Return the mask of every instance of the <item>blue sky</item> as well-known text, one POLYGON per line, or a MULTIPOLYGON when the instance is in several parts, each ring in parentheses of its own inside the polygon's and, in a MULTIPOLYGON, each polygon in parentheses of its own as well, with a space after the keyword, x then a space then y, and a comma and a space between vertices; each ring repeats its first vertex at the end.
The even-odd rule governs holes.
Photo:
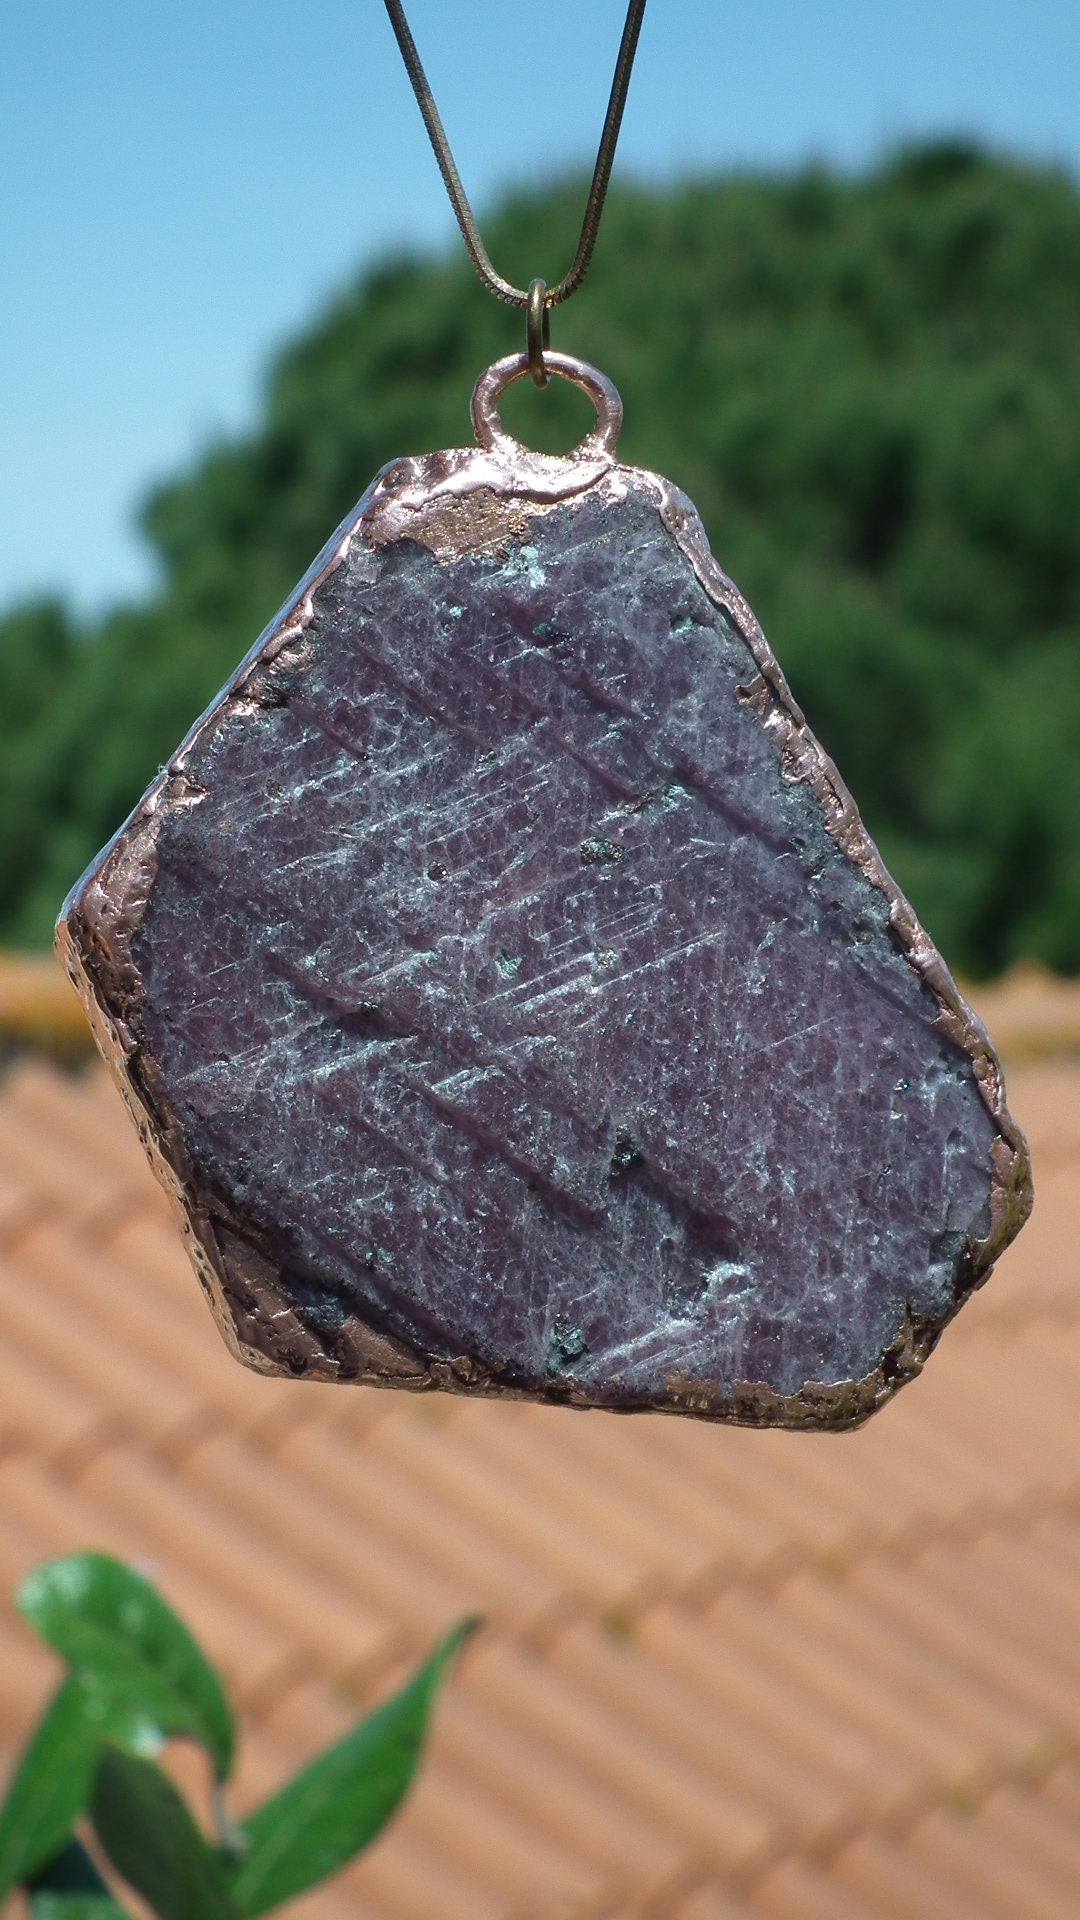
MULTIPOLYGON (((146 488, 254 417, 267 357, 364 261, 390 248, 451 241, 452 221, 380 0, 7 0, 0 0, 0 603, 43 589, 59 590, 88 610, 146 590, 154 575, 133 523, 146 488)), ((1075 0, 854 0, 788 1, 650 0, 620 150, 621 167, 646 178, 734 165, 776 166, 813 156, 855 166, 907 136, 960 131, 1080 170, 1080 9, 1075 0)), ((412 0, 409 14, 470 193, 480 205, 505 183, 592 159, 622 19, 623 0, 412 0)))

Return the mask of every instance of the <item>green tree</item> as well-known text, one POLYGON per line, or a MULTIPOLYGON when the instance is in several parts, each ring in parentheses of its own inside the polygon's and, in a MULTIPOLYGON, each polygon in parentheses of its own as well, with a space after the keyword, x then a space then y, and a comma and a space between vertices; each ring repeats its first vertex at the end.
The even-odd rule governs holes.
MULTIPOLYGON (((697 501, 719 559, 753 601, 809 718, 849 781, 891 867, 956 965, 982 975, 1029 955, 1064 971, 1080 968, 1080 205, 1076 184, 1064 173, 952 144, 905 153, 861 177, 749 175, 613 193, 588 290, 555 316, 556 344, 596 361, 618 381, 626 403, 625 458, 663 470, 697 501)), ((486 296, 457 248, 445 258, 396 260, 371 271, 272 367, 260 429, 216 449, 148 502, 144 524, 165 572, 158 600, 78 634, 57 606, 26 608, 0 623, 3 936, 45 942, 60 899, 386 458, 467 439, 466 399, 479 368, 517 343, 520 320, 486 296)), ((580 210, 580 182, 545 197, 513 196, 484 224, 495 258, 519 279, 558 272, 580 210)), ((539 446, 568 445, 588 424, 583 401, 562 387, 507 395, 507 423, 539 446)))

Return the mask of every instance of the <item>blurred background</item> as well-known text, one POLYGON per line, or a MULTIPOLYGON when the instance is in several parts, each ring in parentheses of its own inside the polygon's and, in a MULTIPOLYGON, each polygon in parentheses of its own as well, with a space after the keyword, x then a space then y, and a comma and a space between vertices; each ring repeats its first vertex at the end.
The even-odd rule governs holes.
MULTIPOLYGON (((465 259, 380 0, 190 0, 182 9, 138 0, 40 0, 0 12, 0 1052, 0 1590, 48 1554, 96 1545, 150 1567, 225 1668, 245 1723, 241 1808, 387 1689, 456 1613, 481 1609, 487 1622, 437 1730, 431 1768, 400 1828, 342 1883, 306 1906, 317 1920, 1074 1920, 1080 1909, 1080 983, 1080 12, 1072 0, 649 2, 609 208, 586 288, 554 317, 553 342, 602 366, 627 404, 623 452, 688 490, 897 876, 1004 1047, 1013 1109, 1032 1137, 1038 1201, 1033 1221, 917 1383, 865 1429, 843 1440, 294 1385, 241 1373, 224 1353, 117 1097, 96 1068, 73 1075, 42 1055, 86 1050, 85 1022, 47 950, 60 900, 386 459, 466 440, 470 387, 484 364, 521 344, 520 318, 484 294, 465 259)), ((572 256, 623 15, 623 0, 411 0, 412 25, 494 261, 512 279, 559 278, 572 256)), ((0 1761, 9 1762, 46 1694, 49 1664, 0 1604, 0 1761)), ((516 388, 507 421, 536 445, 569 446, 589 423, 578 395, 516 388)))
MULTIPOLYGON (((718 557, 751 599, 812 722, 843 771, 897 875, 955 967, 982 979, 1027 958, 1067 974, 1080 967, 1080 22, 1071 0, 752 7, 652 0, 643 34, 613 192, 590 280, 555 320, 555 343, 593 359, 618 382, 626 403, 625 456, 666 472, 697 501, 718 557)), ((0 240, 6 283, 0 326, 0 943, 45 947, 59 901, 385 459, 468 437, 467 398, 480 367, 519 344, 520 321, 473 280, 379 0, 152 7, 116 0, 90 10, 48 0, 0 22, 0 240)), ((490 0, 415 0, 413 25, 494 258, 511 278, 559 277, 570 260, 622 19, 619 0, 550 0, 537 23, 490 0)), ((540 445, 569 445, 587 419, 577 396, 515 391, 510 421, 540 445)))

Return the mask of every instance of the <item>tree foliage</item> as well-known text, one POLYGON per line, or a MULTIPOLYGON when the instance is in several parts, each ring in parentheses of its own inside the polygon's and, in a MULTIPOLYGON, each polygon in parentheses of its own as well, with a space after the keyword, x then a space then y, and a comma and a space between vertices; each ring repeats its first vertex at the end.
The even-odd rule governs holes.
MULTIPOLYGON (((588 292, 554 317, 556 344, 595 361, 616 379, 627 405, 623 457, 662 470, 695 498, 718 556, 755 605, 810 720, 845 775, 900 882, 956 965, 981 975, 1028 955, 1064 971, 1080 966, 1080 192, 1065 174, 952 144, 902 154, 862 177, 749 175, 613 193, 588 292)), ((391 261, 368 272, 271 368, 259 430, 220 446, 148 502, 144 525, 164 567, 160 595, 81 633, 57 604, 26 607, 0 622, 0 889, 6 938, 44 942, 60 900, 385 459, 467 439, 466 399, 478 370, 517 343, 519 318, 489 300, 457 249, 445 257, 391 261)), ((485 224, 495 259, 519 279, 558 271, 580 210, 580 182, 548 197, 510 197, 485 224)), ((505 398, 507 424, 538 445, 568 446, 589 424, 580 395, 519 387, 505 398)))

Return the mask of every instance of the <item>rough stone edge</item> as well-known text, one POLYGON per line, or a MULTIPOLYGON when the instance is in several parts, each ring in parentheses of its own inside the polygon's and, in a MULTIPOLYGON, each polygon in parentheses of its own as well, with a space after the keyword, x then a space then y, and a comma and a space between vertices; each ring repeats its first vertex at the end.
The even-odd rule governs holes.
POLYGON ((765 727, 776 736, 782 773, 792 782, 807 780, 820 805, 828 834, 888 902, 890 929, 900 951, 939 1003, 934 1029, 970 1057, 978 1089, 999 1131, 998 1152, 992 1152, 990 1232, 971 1248, 971 1288, 980 1283, 1028 1217, 1034 1200, 1027 1140, 1006 1107, 1003 1067, 986 1028, 962 994, 951 971, 888 870, 863 823, 854 800, 835 765, 814 737, 750 606, 713 557, 697 510, 681 491, 656 475, 639 475, 658 490, 661 518, 693 565, 703 588, 740 634, 758 665, 761 683, 746 695, 765 727))
POLYGON ((681 491, 657 474, 593 457, 546 457, 521 450, 511 463, 475 449, 456 449, 387 464, 114 836, 69 894, 57 924, 56 946, 157 1175, 176 1212, 185 1246, 228 1347, 244 1364, 267 1374, 508 1397, 540 1398, 582 1408, 604 1405, 557 1381, 539 1395, 484 1370, 466 1355, 449 1361, 425 1355, 350 1318, 331 1346, 299 1317, 280 1292, 273 1266, 203 1195, 156 1068, 138 1039, 142 985, 131 955, 156 868, 156 821, 163 802, 197 804, 201 793, 186 771, 193 750, 226 710, 263 705, 275 671, 300 665, 317 593, 361 535, 374 547, 410 537, 444 561, 507 547, 540 514, 595 492, 614 502, 633 490, 647 493, 706 593, 745 641, 759 672, 743 697, 775 738, 784 777, 810 782, 831 837, 888 901, 890 927, 900 950, 939 1004, 935 1029, 970 1057, 977 1084, 999 1132, 991 1150, 991 1223, 987 1238, 968 1247, 951 1314, 937 1323, 908 1314, 875 1371, 859 1382, 806 1383, 794 1395, 780 1396, 760 1382, 738 1382, 727 1397, 709 1383, 671 1374, 662 1400, 629 1410, 679 1412, 714 1422, 822 1430, 855 1428, 921 1369, 942 1331, 1028 1217, 1033 1197, 1027 1142, 1006 1108, 1002 1067, 984 1026, 964 999, 943 959, 883 864, 831 759, 812 735, 751 608, 712 556, 697 510, 681 491))

